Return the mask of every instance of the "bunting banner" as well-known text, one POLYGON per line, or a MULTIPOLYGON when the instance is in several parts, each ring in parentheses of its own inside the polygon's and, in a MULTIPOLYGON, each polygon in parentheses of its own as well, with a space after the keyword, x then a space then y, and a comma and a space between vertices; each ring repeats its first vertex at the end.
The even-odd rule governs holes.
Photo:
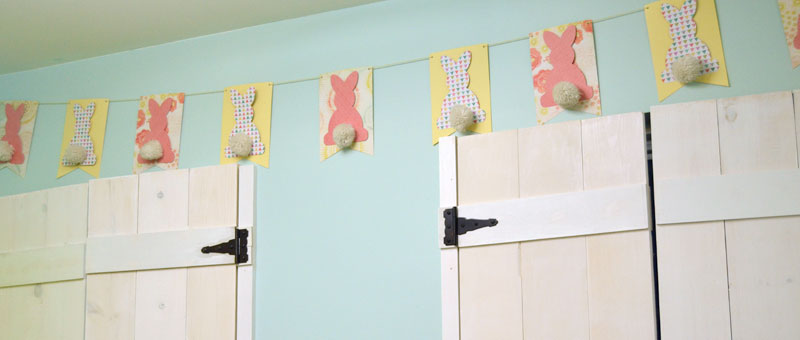
POLYGON ((565 110, 553 101, 553 90, 556 84, 566 81, 576 86, 581 93, 581 98, 576 107, 570 109, 601 116, 599 85, 593 31, 593 23, 590 19, 584 21, 562 25, 529 34, 531 65, 537 110, 537 122, 540 126, 565 110))
POLYGON ((96 178, 99 176, 102 158, 109 99, 92 99, 70 100, 67 105, 61 151, 57 175, 58 179, 76 169, 80 169, 96 178))
POLYGON ((156 166, 165 170, 177 169, 180 152, 180 141, 184 100, 184 93, 172 93, 144 96, 140 97, 136 129, 133 173, 138 174, 156 166))
POLYGON ((800 32, 800 0, 778 0, 779 9, 782 20, 783 28, 785 35, 791 61, 792 65, 792 68, 796 68, 800 63, 800 34, 797 33, 800 32))
POLYGON ((4 114, 0 115, 0 170, 7 168, 14 173, 23 178, 25 177, 37 112, 38 106, 38 102, 32 101, 3 101, 4 114))
POLYGON ((271 114, 273 87, 271 82, 232 86, 225 89, 224 94, 221 130, 220 159, 220 164, 226 164, 235 163, 241 160, 246 159, 265 168, 269 168, 269 161, 271 125, 271 114))
POLYGON ((431 96, 432 135, 434 146, 438 143, 439 138, 451 135, 456 131, 451 122, 451 109, 456 108, 461 110, 465 109, 473 115, 472 124, 466 130, 478 133, 487 133, 492 132, 488 44, 482 44, 453 49, 431 54, 429 58, 431 96))
POLYGON ((648 32, 655 78, 657 83, 658 99, 662 101, 685 85, 675 79, 672 69, 673 62, 684 56, 691 55, 700 60, 700 75, 695 81, 714 85, 729 86, 725 61, 714 0, 665 0, 651 3, 645 6, 645 15, 648 32))
POLYGON ((319 81, 319 106, 320 114, 319 125, 320 161, 324 161, 345 147, 371 155, 374 155, 373 99, 372 68, 364 67, 323 74, 319 81), (346 139, 349 146, 341 146, 341 138, 346 139))

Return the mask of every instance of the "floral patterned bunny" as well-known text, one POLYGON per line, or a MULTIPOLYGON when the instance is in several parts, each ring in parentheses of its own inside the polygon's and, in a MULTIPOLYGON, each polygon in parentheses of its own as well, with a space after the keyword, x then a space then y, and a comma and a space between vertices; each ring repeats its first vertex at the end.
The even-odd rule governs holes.
POLYGON ((441 56, 440 63, 446 75, 446 80, 449 90, 442 103, 441 111, 441 115, 437 120, 437 127, 441 130, 451 128, 449 120, 451 108, 457 105, 465 105, 473 112, 475 124, 486 120, 486 112, 480 108, 477 96, 468 88, 470 79, 468 71, 471 61, 471 51, 467 50, 455 62, 449 57, 445 55, 441 56))
POLYGON ((551 107, 557 105, 553 98, 553 90, 556 85, 563 81, 569 82, 576 86, 581 93, 581 100, 590 99, 593 95, 593 89, 588 85, 584 74, 575 63, 575 52, 572 46, 575 40, 577 28, 573 25, 569 25, 561 36, 546 30, 543 34, 544 41, 551 50, 549 60, 553 68, 549 75, 545 81, 545 90, 541 100, 542 107, 551 107))
POLYGON ((676 81, 672 71, 672 62, 685 55, 693 55, 701 61, 702 68, 700 74, 712 73, 719 69, 719 64, 716 59, 712 59, 708 47, 696 36, 697 32, 697 25, 693 19, 697 9, 697 0, 686 0, 680 9, 677 9, 668 3, 664 2, 661 6, 661 11, 663 16, 669 24, 669 31, 673 41, 667 53, 665 62, 666 67, 661 76, 662 82, 666 83, 676 81))
POLYGON ((19 135, 19 131, 21 126, 21 119, 25 112, 25 104, 19 104, 15 110, 12 104, 6 104, 5 109, 6 118, 5 129, 5 133, 1 140, 7 142, 14 150, 8 163, 11 164, 24 164, 25 156, 22 151, 22 141, 19 135))
MULTIPOLYGON (((150 99, 148 103, 149 109, 151 116, 149 123, 150 130, 146 134, 142 140, 140 146, 152 140, 157 140, 162 148, 162 157, 155 161, 159 163, 170 163, 174 161, 175 155, 173 151, 168 133, 168 120, 167 115, 174 110, 175 102, 172 98, 167 98, 160 106, 155 100, 150 99)), ((138 163, 150 163, 151 161, 144 159, 140 153, 138 157, 138 163)))
MULTIPOLYGON (((74 135, 69 144, 74 145, 78 145, 82 147, 86 150, 86 157, 79 165, 95 165, 97 158, 92 141, 89 134, 91 125, 91 119, 94 113, 95 107, 95 103, 91 101, 84 110, 79 104, 75 104, 73 108, 73 113, 75 117, 74 135)), ((65 166, 75 165, 65 158, 61 163, 65 166)))
POLYGON ((333 136, 333 132, 336 127, 341 124, 351 124, 355 131, 355 137, 353 142, 362 142, 367 140, 369 136, 369 132, 363 126, 363 120, 360 113, 355 109, 356 95, 354 91, 357 85, 359 75, 357 71, 352 71, 344 81, 337 75, 332 75, 330 79, 332 88, 334 92, 334 99, 335 109, 328 124, 328 130, 323 139, 324 145, 336 145, 333 136))
MULTIPOLYGON (((254 110, 252 106, 256 95, 256 88, 252 86, 247 89, 246 95, 240 94, 236 89, 230 89, 231 101, 235 107, 234 112, 235 125, 230 133, 229 138, 239 133, 243 133, 250 137, 253 141, 251 155, 259 155, 265 153, 265 145, 261 142, 259 132, 253 120, 254 116, 254 110)), ((225 156, 228 158, 238 157, 238 155, 232 151, 230 146, 225 147, 225 156)))

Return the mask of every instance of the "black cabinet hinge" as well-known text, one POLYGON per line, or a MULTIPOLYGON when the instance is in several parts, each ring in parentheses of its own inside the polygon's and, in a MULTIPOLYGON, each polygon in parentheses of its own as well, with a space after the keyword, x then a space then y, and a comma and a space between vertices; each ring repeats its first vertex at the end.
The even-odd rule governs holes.
POLYGON ((249 232, 245 229, 235 229, 235 238, 225 242, 216 245, 203 247, 200 251, 205 254, 214 253, 227 254, 235 256, 235 263, 246 263, 249 259, 247 245, 248 247, 248 238, 249 232))
POLYGON ((498 220, 493 218, 491 219, 469 219, 458 216, 457 207, 446 209, 443 212, 445 228, 444 233, 444 244, 450 246, 458 246, 458 235, 462 235, 470 231, 472 231, 486 227, 492 227, 498 225, 498 220))

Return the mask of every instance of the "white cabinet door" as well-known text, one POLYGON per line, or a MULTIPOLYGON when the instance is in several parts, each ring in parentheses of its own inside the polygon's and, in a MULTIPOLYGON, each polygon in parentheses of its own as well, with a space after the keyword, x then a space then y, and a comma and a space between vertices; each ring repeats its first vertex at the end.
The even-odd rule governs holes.
POLYGON ((458 138, 450 137, 440 140, 440 242, 442 261, 442 332, 445 339, 656 339, 649 196, 643 113, 629 113, 620 115, 458 138), (497 219, 495 225, 468 231, 455 237, 445 229, 454 225, 444 218, 449 211, 465 219, 461 225, 473 229, 475 220, 497 219))
POLYGON ((649 205, 649 194, 643 113, 626 114, 459 138, 450 137, 440 140, 440 242, 442 262, 443 339, 655 339, 656 335, 649 205), (497 219, 496 225, 483 227, 455 236, 446 227, 459 229, 443 217, 449 212, 457 214, 470 230, 475 228, 474 220, 497 219))
POLYGON ((800 93, 780 92, 766 94, 652 107, 652 128, 661 324, 663 339, 800 339, 800 286, 796 283, 800 273, 800 204, 800 170, 798 166, 797 128, 800 124, 800 93))
POLYGON ((213 339, 252 340, 252 276, 255 168, 236 164, 183 170, 153 172, 140 175, 94 180, 87 184, 0 198, 0 213, 11 218, 0 220, 0 331, 11 339, 98 339, 107 340, 130 339, 213 339), (223 253, 203 252, 203 248, 216 245, 223 253), (228 248, 239 257, 227 254, 228 248), (247 232, 247 245, 242 241, 247 232))

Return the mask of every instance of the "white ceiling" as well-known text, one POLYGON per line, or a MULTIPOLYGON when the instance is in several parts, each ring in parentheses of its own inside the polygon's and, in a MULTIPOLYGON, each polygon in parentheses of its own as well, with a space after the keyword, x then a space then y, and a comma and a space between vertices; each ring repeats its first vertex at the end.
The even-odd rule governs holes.
POLYGON ((0 0, 0 74, 4 74, 31 69, 204 35, 314 14, 379 1, 375 0, 0 0))

